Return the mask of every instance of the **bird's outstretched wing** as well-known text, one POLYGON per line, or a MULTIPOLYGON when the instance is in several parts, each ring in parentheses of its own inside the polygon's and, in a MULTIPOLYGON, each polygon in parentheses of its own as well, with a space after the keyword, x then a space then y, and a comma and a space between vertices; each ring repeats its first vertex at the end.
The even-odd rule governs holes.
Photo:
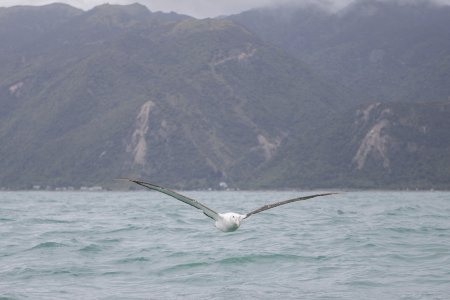
POLYGON ((197 201, 166 188, 160 186, 145 182, 137 180, 127 179, 129 178, 124 178, 124 179, 142 186, 151 190, 154 190, 163 193, 183 202, 203 211, 205 215, 215 220, 219 219, 218 218, 218 213, 197 201))
POLYGON ((288 200, 277 202, 270 204, 265 205, 245 215, 244 219, 249 217, 254 214, 270 209, 275 207, 294 202, 299 201, 305 200, 317 197, 331 195, 337 193, 325 193, 323 194, 318 194, 306 196, 288 200))

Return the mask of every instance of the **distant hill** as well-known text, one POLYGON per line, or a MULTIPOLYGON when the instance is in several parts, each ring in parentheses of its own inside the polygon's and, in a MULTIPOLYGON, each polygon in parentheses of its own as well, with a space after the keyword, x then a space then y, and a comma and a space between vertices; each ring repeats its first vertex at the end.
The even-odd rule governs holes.
POLYGON ((380 35, 407 21, 396 15, 398 21, 389 24, 383 16, 391 10, 385 6, 356 18, 357 12, 365 12, 363 3, 336 16, 317 11, 313 14, 292 9, 292 19, 277 19, 278 11, 253 11, 231 18, 197 20, 188 16, 151 12, 142 5, 102 5, 86 12, 65 5, 55 4, 40 7, 16 7, 0 9, 0 41, 0 70, 0 188, 16 189, 37 186, 46 187, 114 186, 114 178, 127 176, 140 178, 177 188, 218 188, 222 181, 232 188, 450 188, 449 111, 446 58, 448 40, 442 40, 445 30, 432 27, 447 10, 430 7, 437 15, 429 24, 436 32, 417 30, 401 44, 392 31, 392 41, 380 35), (378 21, 381 28, 375 45, 365 49, 369 32, 378 21), (405 70, 390 63, 391 57, 409 62, 405 70), (291 28, 284 38, 275 23, 291 28), (297 14, 311 17, 307 23, 297 14), (301 31, 311 31, 309 36, 302 37, 301 31), (336 25, 331 33, 328 21, 336 25), (433 58, 426 56, 433 50, 433 58))
POLYGON ((239 23, 258 35, 264 40, 285 50, 292 55, 307 63, 317 72, 352 89, 366 101, 392 101, 415 102, 441 101, 450 98, 450 6, 438 6, 428 1, 391 1, 364 0, 357 1, 337 13, 331 13, 316 6, 283 6, 272 8, 251 10, 229 18, 239 23))

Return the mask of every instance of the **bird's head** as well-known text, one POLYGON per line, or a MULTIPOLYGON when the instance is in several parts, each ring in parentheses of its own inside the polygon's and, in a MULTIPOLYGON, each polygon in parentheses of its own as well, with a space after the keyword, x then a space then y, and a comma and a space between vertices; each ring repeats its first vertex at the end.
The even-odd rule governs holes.
POLYGON ((244 216, 241 215, 236 213, 229 213, 229 220, 235 224, 239 227, 240 225, 240 223, 244 216))

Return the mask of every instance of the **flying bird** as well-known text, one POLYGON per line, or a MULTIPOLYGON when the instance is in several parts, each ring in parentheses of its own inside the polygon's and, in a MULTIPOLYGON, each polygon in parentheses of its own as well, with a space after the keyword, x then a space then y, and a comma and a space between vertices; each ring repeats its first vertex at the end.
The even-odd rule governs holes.
POLYGON ((241 226, 241 221, 250 217, 250 216, 275 207, 290 203, 309 199, 317 197, 331 195, 337 193, 330 193, 316 194, 287 200, 265 205, 244 215, 232 212, 224 213, 218 213, 194 199, 185 196, 164 187, 137 180, 127 179, 123 179, 137 184, 151 190, 154 190, 165 194, 203 211, 204 214, 215 221, 215 227, 224 232, 231 232, 236 230, 241 226))

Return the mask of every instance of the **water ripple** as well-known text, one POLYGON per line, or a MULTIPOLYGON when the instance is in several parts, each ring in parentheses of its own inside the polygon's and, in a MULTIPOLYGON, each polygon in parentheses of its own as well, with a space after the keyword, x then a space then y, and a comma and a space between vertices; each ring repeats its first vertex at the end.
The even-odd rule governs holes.
POLYGON ((29 250, 44 249, 51 249, 56 248, 67 247, 67 245, 62 243, 52 242, 42 242, 35 246, 29 249, 29 250))
MULTIPOLYGON (((12 193, 0 193, 0 298, 11 299, 182 299, 240 298, 275 299, 447 299, 450 279, 450 193, 350 192, 323 199, 278 208, 256 215, 245 221, 237 232, 224 234, 213 227, 213 223, 200 212, 157 193, 136 192, 124 193, 12 193)), ((247 211, 276 199, 289 199, 305 192, 286 191, 282 192, 191 192, 185 193, 220 211, 236 209, 247 211)))

